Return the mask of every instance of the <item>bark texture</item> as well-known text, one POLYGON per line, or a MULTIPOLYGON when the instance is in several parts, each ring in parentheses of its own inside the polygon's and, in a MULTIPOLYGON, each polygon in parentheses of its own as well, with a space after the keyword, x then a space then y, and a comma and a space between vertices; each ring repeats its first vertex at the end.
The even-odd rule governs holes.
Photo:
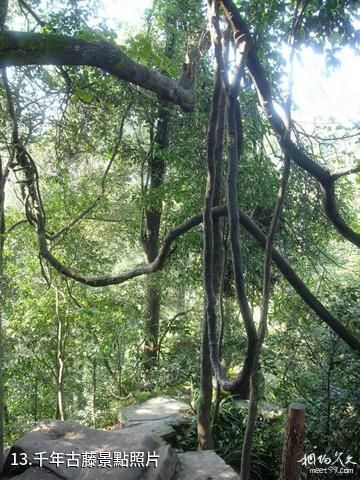
POLYGON ((146 376, 148 376, 153 367, 155 366, 158 354, 159 331, 161 296, 161 287, 158 276, 147 278, 146 289, 145 321, 144 324, 144 353, 143 364, 146 376))
MULTIPOLYGON (((219 285, 218 281, 220 270, 216 273, 215 268, 220 267, 221 230, 217 219, 214 226, 211 212, 216 196, 218 202, 220 197, 219 154, 222 148, 217 134, 222 127, 224 119, 219 116, 224 113, 221 106, 223 102, 220 67, 217 61, 214 78, 214 87, 211 102, 207 135, 207 180, 205 193, 203 217, 204 232, 203 237, 203 273, 204 295, 204 312, 202 325, 200 375, 200 394, 197 423, 199 447, 205 449, 213 448, 213 441, 211 429, 212 388, 212 368, 209 324, 216 318, 216 289, 219 285)), ((211 39, 217 59, 221 54, 221 48, 218 35, 219 22, 217 5, 215 1, 209 1, 209 12, 211 39)))
POLYGON ((0 33, 0 66, 43 65, 84 65, 96 67, 118 78, 142 87, 155 93, 163 99, 179 105, 183 110, 188 111, 192 110, 194 106, 194 97, 192 89, 185 89, 177 82, 134 61, 123 52, 114 44, 106 41, 98 40, 89 41, 56 34, 47 34, 8 31, 0 33))
POLYGON ((212 395, 213 391, 212 380, 212 368, 210 358, 208 331, 205 308, 204 310, 202 329, 201 347, 200 356, 200 395, 197 416, 197 426, 198 442, 200 450, 208 450, 214 448, 214 443, 211 428, 212 415, 211 411, 212 407, 212 395))
POLYGON ((283 453, 280 480, 300 480, 301 468, 301 464, 299 461, 303 454, 303 448, 305 433, 305 409, 303 405, 299 404, 290 404, 288 412, 288 416, 283 453))
MULTIPOLYGON (((177 238, 203 222, 203 214, 199 213, 175 228, 168 232, 164 239, 158 255, 151 264, 141 265, 129 271, 115 276, 93 277, 86 276, 62 264, 48 249, 44 227, 44 222, 42 221, 37 229, 38 233, 40 250, 41 255, 60 273, 79 282, 95 287, 99 287, 109 285, 120 284, 130 279, 143 275, 150 274, 162 269, 171 251, 171 245, 177 238)), ((290 265, 274 247, 272 254, 272 258, 277 267, 299 295, 304 301, 318 316, 323 321, 349 345, 353 350, 360 351, 360 341, 340 322, 331 313, 308 288, 290 265)), ((252 235, 261 248, 265 248, 266 242, 266 237, 259 227, 252 221, 248 215, 239 210, 239 219, 244 228, 252 235)), ((212 216, 225 216, 227 212, 226 206, 212 208, 212 216)))
POLYGON ((6 176, 4 175, 2 161, 0 156, 0 477, 3 471, 4 455, 4 399, 3 376, 4 357, 3 346, 3 333, 4 335, 3 327, 1 305, 3 304, 4 296, 4 288, 5 284, 3 276, 4 276, 4 252, 5 230, 5 215, 4 211, 5 189, 6 176))
MULTIPOLYGON (((164 156, 169 143, 169 129, 170 115, 169 104, 159 99, 159 104, 155 138, 153 147, 149 157, 148 167, 149 185, 146 192, 150 199, 149 205, 145 206, 144 217, 145 222, 142 233, 142 242, 148 263, 153 263, 159 252, 159 240, 162 210, 162 199, 159 190, 164 181, 165 171, 166 165, 164 156)), ((161 286, 159 278, 155 276, 154 278, 149 278, 146 287, 146 299, 144 333, 145 342, 144 345, 144 366, 145 372, 149 373, 155 365, 158 356, 161 297, 161 286)), ((172 57, 175 44, 175 38, 173 34, 169 32, 165 47, 165 54, 168 59, 172 57)))
POLYGON ((60 420, 64 420, 63 399, 63 383, 64 361, 63 362, 64 354, 64 331, 63 320, 60 313, 60 309, 59 290, 56 284, 55 287, 55 312, 57 332, 57 339, 56 362, 55 366, 56 386, 56 419, 60 420))

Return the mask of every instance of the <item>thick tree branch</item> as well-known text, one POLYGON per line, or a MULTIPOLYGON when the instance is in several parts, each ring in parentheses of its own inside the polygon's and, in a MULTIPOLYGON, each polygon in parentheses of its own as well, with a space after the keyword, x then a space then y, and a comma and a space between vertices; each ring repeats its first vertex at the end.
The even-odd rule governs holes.
MULTIPOLYGON (((275 264, 289 283, 304 301, 319 317, 325 323, 346 342, 349 346, 355 350, 360 351, 360 341, 353 336, 326 308, 308 288, 289 264, 275 248, 272 249, 272 258, 275 264)), ((254 238, 261 248, 265 249, 266 241, 266 237, 262 231, 257 226, 246 214, 240 212, 240 221, 242 225, 254 238)))
POLYGON ((179 105, 183 110, 188 111, 192 110, 194 106, 194 98, 193 91, 184 89, 177 82, 134 61, 124 53, 115 45, 107 41, 97 40, 90 41, 54 34, 29 33, 12 31, 0 32, 0 66, 43 65, 73 65, 77 66, 84 65, 96 67, 122 80, 132 83, 155 93, 163 99, 179 105))
POLYGON ((46 25, 46 22, 40 19, 40 18, 28 4, 25 0, 18 0, 21 10, 26 10, 27 13, 31 15, 38 25, 42 26, 46 25))
POLYGON ((123 283, 133 278, 146 274, 150 274, 162 269, 166 259, 171 254, 171 246, 174 240, 195 226, 200 224, 202 219, 200 213, 199 216, 194 217, 185 222, 168 233, 165 238, 159 253, 153 262, 135 267, 133 270, 114 276, 93 277, 84 275, 66 266, 62 263, 49 251, 46 240, 46 237, 42 229, 38 230, 38 237, 40 253, 58 272, 81 283, 94 287, 102 287, 110 285, 114 285, 123 283))

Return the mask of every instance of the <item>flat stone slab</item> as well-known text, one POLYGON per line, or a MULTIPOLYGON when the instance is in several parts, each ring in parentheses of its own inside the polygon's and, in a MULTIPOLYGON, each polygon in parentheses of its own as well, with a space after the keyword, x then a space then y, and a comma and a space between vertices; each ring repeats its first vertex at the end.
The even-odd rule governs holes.
POLYGON ((131 428, 131 432, 146 432, 148 435, 161 437, 163 440, 167 441, 176 436, 176 429, 189 423, 190 418, 187 412, 189 408, 186 403, 169 397, 163 396, 150 399, 142 403, 130 406, 122 409, 119 415, 119 419, 123 430, 131 428))
POLYGON ((19 439, 11 448, 6 460, 4 469, 5 475, 24 480, 53 480, 53 478, 62 478, 66 480, 95 480, 99 479, 118 480, 137 480, 142 479, 165 480, 168 471, 171 480, 178 460, 176 454, 169 445, 164 445, 161 440, 150 436, 144 431, 129 429, 107 431, 95 430, 78 424, 51 420, 43 422, 36 428, 19 439), (26 465, 22 467, 13 463, 23 464, 26 457, 26 465), (41 456, 41 468, 39 468, 40 460, 40 452, 43 452, 41 456))
POLYGON ((169 397, 164 396, 153 398, 141 403, 127 407, 121 410, 121 413, 125 419, 129 424, 133 423, 149 421, 173 419, 183 418, 186 414, 189 408, 186 403, 169 397))
POLYGON ((178 455, 179 461, 177 468, 177 472, 173 480, 240 480, 240 476, 213 451, 208 450, 199 452, 198 451, 182 453, 178 455))
POLYGON ((60 477, 53 473, 42 468, 34 467, 27 469, 23 474, 12 477, 18 480, 35 480, 33 479, 40 480, 58 480, 59 478, 60 477))
POLYGON ((121 422, 124 428, 108 431, 92 429, 79 424, 52 420, 42 422, 32 431, 26 434, 12 446, 7 456, 4 469, 5 477, 23 480, 54 480, 59 478, 68 480, 240 480, 239 476, 213 451, 177 453, 165 440, 175 436, 178 428, 189 423, 188 407, 186 403, 167 397, 158 397, 136 405, 125 408, 121 413, 121 422))

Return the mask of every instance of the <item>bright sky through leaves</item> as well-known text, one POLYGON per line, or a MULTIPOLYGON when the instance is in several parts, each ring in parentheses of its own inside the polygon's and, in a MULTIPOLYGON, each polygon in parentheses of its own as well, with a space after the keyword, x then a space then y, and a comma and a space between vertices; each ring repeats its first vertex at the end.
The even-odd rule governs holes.
POLYGON ((294 117, 306 125, 307 123, 311 124, 325 122, 332 123, 332 119, 348 127, 360 119, 359 83, 360 73, 360 56, 355 55, 351 48, 344 48, 337 56, 341 63, 339 67, 329 72, 326 71, 324 56, 317 54, 310 48, 306 48, 299 59, 295 62, 294 75, 294 87, 293 94, 295 103, 299 106, 299 110, 294 112, 294 117))
MULTIPOLYGON (((293 118, 302 124, 305 129, 309 131, 313 130, 314 125, 321 126, 341 124, 345 127, 352 127, 360 118, 360 102, 358 93, 360 73, 360 56, 356 54, 348 47, 336 53, 336 58, 341 62, 340 66, 332 71, 326 71, 325 64, 325 56, 316 53, 310 48, 304 48, 301 56, 295 59, 294 70, 293 101, 296 106, 293 110, 293 118)), ((99 17, 93 18, 94 24, 102 21, 109 27, 118 32, 118 37, 120 42, 128 35, 134 34, 140 30, 143 24, 145 10, 151 8, 154 0, 99 0, 99 17)), ((20 29, 24 27, 15 23, 13 27, 20 29)), ((47 1, 43 0, 41 4, 44 8, 47 1)))
MULTIPOLYGON (((347 127, 352 126, 360 117, 360 104, 358 92, 358 80, 360 76, 360 56, 356 56, 350 48, 345 49, 336 56, 341 62, 340 67, 330 72, 326 72, 324 55, 316 54, 311 48, 306 48, 299 59, 295 60, 294 73, 294 88, 293 93, 294 103, 299 107, 293 111, 293 118, 302 123, 306 129, 311 129, 314 124, 340 123, 347 127)), ((103 0, 104 8, 101 14, 110 21, 110 27, 122 22, 127 31, 131 31, 131 24, 135 28, 139 28, 143 19, 143 14, 146 8, 151 8, 153 1, 149 0, 119 0, 103 0)))
POLYGON ((109 27, 116 28, 120 21, 125 27, 125 28, 133 26, 136 30, 143 24, 143 16, 146 9, 151 8, 153 4, 153 0, 129 0, 131 1, 123 0, 103 0, 101 3, 105 6, 100 11, 101 16, 105 18, 109 27))

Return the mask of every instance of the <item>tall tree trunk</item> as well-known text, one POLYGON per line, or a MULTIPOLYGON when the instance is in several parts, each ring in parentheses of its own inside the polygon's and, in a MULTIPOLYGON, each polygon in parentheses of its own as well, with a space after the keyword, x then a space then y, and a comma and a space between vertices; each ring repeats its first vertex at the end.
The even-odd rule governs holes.
POLYGON ((60 420, 64 420, 63 404, 62 399, 62 389, 63 385, 62 381, 63 377, 63 363, 62 361, 58 351, 57 359, 56 372, 56 419, 60 420))
POLYGON ((146 372, 149 372, 156 363, 158 352, 159 330, 160 315, 161 295, 161 287, 158 276, 147 278, 145 315, 145 325, 144 332, 145 336, 144 355, 144 368, 146 372))
MULTIPOLYGON (((212 436, 212 412, 211 414, 213 389, 212 380, 213 376, 210 355, 208 333, 208 328, 206 318, 205 312, 202 327, 202 341, 200 371, 200 395, 198 411, 198 442, 201 450, 214 449, 214 444, 212 436)), ((220 96, 218 106, 218 115, 216 130, 215 150, 216 168, 216 176, 214 198, 214 206, 219 206, 221 199, 221 184, 223 153, 224 120, 225 108, 225 98, 223 90, 220 96)), ((214 250, 213 259, 213 282, 215 297, 219 296, 221 281, 222 268, 224 253, 220 218, 215 218, 213 222, 214 250)))
POLYGON ((117 377, 118 395, 121 397, 123 393, 122 380, 122 372, 124 360, 123 349, 122 341, 123 341, 122 337, 120 333, 117 333, 116 337, 117 351, 117 377))
MULTIPOLYGON (((158 254, 158 248, 160 227, 162 211, 162 202, 158 195, 157 191, 163 183, 165 171, 165 162, 163 154, 168 145, 168 129, 170 114, 165 104, 162 101, 159 106, 157 129, 154 142, 155 143, 154 154, 150 156, 149 167, 149 181, 148 194, 151 199, 150 205, 146 207, 144 216, 145 224, 142 234, 142 242, 148 263, 153 262, 158 254)), ((147 278, 146 293, 145 320, 144 333, 145 340, 144 349, 144 368, 145 372, 149 372, 155 364, 157 359, 159 334, 160 307, 161 303, 161 287, 158 275, 147 278)))
POLYGON ((303 454, 303 448, 305 433, 305 407, 301 404, 290 404, 288 411, 288 417, 283 452, 280 476, 280 480, 300 480, 301 472, 301 464, 299 461, 303 454))
MULTIPOLYGON (((5 190, 5 180, 3 172, 1 157, 0 158, 0 308, 3 303, 4 295, 4 286, 5 282, 3 277, 4 273, 4 252, 5 230, 5 214, 4 210, 5 190)), ((3 345, 3 334, 4 334, 2 318, 2 312, 0 309, 0 477, 2 477, 4 458, 4 398, 3 375, 3 364, 4 360, 3 345)))
MULTIPOLYGON (((4 460, 4 396, 3 375, 4 358, 3 345, 3 332, 2 313, 0 310, 0 477, 1 479, 4 460)), ((0 292, 1 300, 3 297, 3 292, 0 292)), ((0 272, 1 277, 0 282, 2 281, 2 272, 0 272)), ((2 257, 0 261, 2 264, 2 257)))
POLYGON ((332 373, 335 366, 336 357, 337 349, 338 337, 331 332, 330 333, 330 346, 328 354, 329 356, 328 362, 328 366, 326 372, 326 412, 325 433, 325 437, 330 444, 331 438, 331 406, 332 400, 331 391, 332 373))
MULTIPOLYGON (((148 263, 153 262, 158 254, 159 235, 162 212, 162 201, 158 194, 159 188, 163 184, 165 172, 165 164, 164 153, 168 146, 168 133, 170 118, 170 113, 168 103, 159 98, 159 104, 155 137, 148 165, 149 184, 147 187, 147 193, 150 199, 150 204, 145 208, 144 217, 145 223, 142 230, 142 242, 148 263)), ((147 279, 144 336, 145 340, 144 347, 144 371, 148 374, 156 363, 158 352, 159 330, 161 299, 161 285, 158 277, 154 276, 154 278, 147 279)), ((175 38, 172 32, 168 32, 166 44, 164 53, 168 58, 172 57, 175 44, 175 38)))
POLYGON ((208 332, 206 313, 204 308, 202 331, 200 370, 200 395, 197 416, 197 426, 198 442, 200 450, 214 449, 214 444, 211 429, 211 412, 213 388, 212 383, 212 367, 210 359, 208 332))
POLYGON ((34 408, 33 412, 34 422, 36 423, 38 420, 38 376, 36 372, 34 387, 34 408))
POLYGON ((63 404, 62 399, 63 377, 63 371, 64 367, 63 358, 63 324, 60 312, 59 295, 59 291, 57 285, 55 285, 55 289, 56 301, 55 306, 56 312, 57 334, 56 364, 56 370, 55 368, 56 376, 56 419, 60 420, 64 420, 63 404))
MULTIPOLYGON (((4 335, 1 305, 3 304, 4 296, 4 287, 5 283, 3 278, 4 274, 4 247, 6 226, 5 223, 5 186, 9 170, 7 165, 4 170, 2 158, 0 155, 0 479, 3 475, 4 455, 4 396, 3 373, 4 352, 3 351, 3 333, 4 335)), ((0 6, 0 31, 4 31, 8 8, 8 1, 4 0, 0 6)), ((4 67, 2 76, 4 81, 6 78, 6 72, 4 67)))
POLYGON ((62 399, 62 384, 63 364, 60 358, 58 356, 57 367, 56 392, 56 419, 60 420, 64 420, 63 406, 62 399))
POLYGON ((93 421, 93 428, 96 428, 96 404, 97 384, 97 374, 96 370, 97 366, 95 358, 91 361, 92 365, 92 388, 93 392, 92 399, 93 421))
MULTIPOLYGON (((223 295, 226 269, 227 261, 227 235, 224 230, 223 237, 223 261, 221 275, 219 294, 219 317, 220 321, 219 330, 219 339, 218 343, 219 347, 219 355, 220 361, 222 358, 222 352, 223 342, 225 331, 225 315, 224 300, 223 295)), ((219 412, 221 397, 221 386, 219 382, 217 382, 216 389, 214 405, 212 419, 212 430, 213 430, 217 420, 219 412)))

